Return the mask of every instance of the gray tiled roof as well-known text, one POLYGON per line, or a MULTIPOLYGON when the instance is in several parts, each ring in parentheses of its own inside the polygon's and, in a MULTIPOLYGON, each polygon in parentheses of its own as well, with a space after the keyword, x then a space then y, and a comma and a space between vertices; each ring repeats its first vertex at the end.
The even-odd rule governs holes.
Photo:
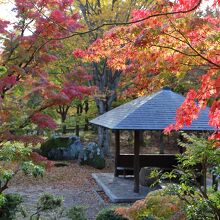
MULTIPOLYGON (((165 88, 157 92, 150 96, 140 97, 132 101, 122 105, 90 121, 90 123, 112 129, 137 130, 162 130, 172 123, 175 123, 176 112, 177 108, 181 105, 185 98, 183 96, 176 93, 167 88, 165 88)), ((198 119, 194 121, 190 127, 185 127, 181 130, 204 131, 210 131, 215 129, 208 125, 208 115, 209 109, 207 108, 202 110, 200 114, 198 119)))

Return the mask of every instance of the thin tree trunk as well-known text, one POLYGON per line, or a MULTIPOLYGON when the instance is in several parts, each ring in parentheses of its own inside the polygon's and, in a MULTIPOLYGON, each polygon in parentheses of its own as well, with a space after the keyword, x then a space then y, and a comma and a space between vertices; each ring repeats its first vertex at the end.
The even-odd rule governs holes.
POLYGON ((69 105, 60 105, 56 110, 59 115, 60 113, 62 125, 62 134, 66 134, 67 128, 65 124, 64 124, 66 120, 68 111, 70 107, 69 105))
POLYGON ((76 136, 79 136, 80 132, 79 122, 78 121, 78 117, 82 114, 83 108, 81 103, 77 105, 77 113, 76 128, 75 132, 76 130, 75 134, 76 132, 76 136))
POLYGON ((66 134, 67 130, 67 128, 65 124, 63 124, 62 129, 62 134, 66 134))
POLYGON ((78 123, 75 128, 75 132, 76 136, 80 137, 79 136, 80 130, 78 123))
POLYGON ((89 104, 88 100, 85 100, 84 104, 85 104, 84 110, 85 112, 85 120, 84 131, 88 131, 89 129, 89 120, 87 114, 89 110, 89 104))

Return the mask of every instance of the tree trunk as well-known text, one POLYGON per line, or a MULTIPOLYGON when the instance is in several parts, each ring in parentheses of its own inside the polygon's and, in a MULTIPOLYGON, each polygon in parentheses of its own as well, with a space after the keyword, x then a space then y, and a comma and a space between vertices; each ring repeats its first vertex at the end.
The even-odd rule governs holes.
POLYGON ((79 138, 80 129, 78 124, 76 124, 75 131, 76 136, 78 136, 79 138))
POLYGON ((66 134, 67 128, 65 124, 63 124, 62 129, 62 134, 66 134))
POLYGON ((105 155, 109 155, 110 153, 110 133, 109 129, 101 127, 99 127, 98 130, 98 145, 101 146, 105 155))
POLYGON ((66 120, 68 111, 70 107, 69 105, 60 105, 56 110, 59 115, 61 116, 62 128, 62 134, 66 134, 67 128, 65 124, 64 124, 66 120))
POLYGON ((88 131, 89 129, 89 120, 87 114, 89 110, 89 104, 88 100, 85 100, 84 104, 85 104, 84 110, 85 114, 85 120, 84 131, 88 131))
POLYGON ((67 130, 66 124, 64 124, 66 119, 67 113, 68 112, 63 111, 61 114, 62 128, 62 134, 66 134, 66 128, 67 130))
POLYGON ((75 129, 76 133, 75 131, 77 137, 78 135, 79 137, 80 129, 79 124, 78 119, 79 121, 79 116, 81 115, 83 111, 83 107, 81 103, 77 105, 77 114, 76 127, 75 126, 76 130, 75 129))
MULTIPOLYGON (((104 61, 101 66, 101 64, 93 63, 93 73, 94 85, 96 85, 99 89, 98 93, 95 98, 96 103, 98 110, 98 114, 101 115, 110 110, 111 110, 112 104, 114 100, 115 100, 117 96, 116 94, 116 90, 118 87, 119 81, 121 77, 121 71, 116 71, 114 72, 107 67, 106 62, 108 61, 104 61), (100 66, 102 70, 101 72, 100 70, 100 66)), ((98 130, 99 142, 99 146, 103 148, 105 154, 109 154, 110 152, 109 148, 110 146, 110 133, 107 129, 100 127, 98 130)))
MULTIPOLYGON (((110 153, 110 133, 109 129, 102 127, 98 127, 98 144, 103 150, 105 155, 109 155, 110 153)), ((112 103, 111 101, 109 106, 105 100, 96 99, 96 103, 98 108, 99 115, 103 114, 109 110, 107 109, 110 109, 112 103)))

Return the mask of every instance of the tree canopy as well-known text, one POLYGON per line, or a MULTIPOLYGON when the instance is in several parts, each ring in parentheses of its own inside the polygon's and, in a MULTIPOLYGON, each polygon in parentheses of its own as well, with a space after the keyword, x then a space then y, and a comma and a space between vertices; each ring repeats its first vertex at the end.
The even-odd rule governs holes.
POLYGON ((190 125, 194 119, 198 117, 200 110, 208 105, 210 109, 210 125, 216 127, 216 132, 213 138, 219 139, 219 129, 220 125, 219 112, 219 66, 219 17, 218 7, 220 2, 215 0, 212 7, 209 11, 199 10, 203 0, 185 1, 187 0, 167 1, 162 0, 154 1, 126 1, 122 4, 118 1, 78 1, 67 0, 63 1, 53 0, 24 1, 16 0, 14 10, 17 15, 17 21, 11 24, 7 21, 0 20, 1 41, 3 46, 1 53, 1 77, 0 81, 2 133, 7 133, 16 128, 21 128, 32 122, 43 128, 55 128, 56 124, 51 117, 43 112, 48 107, 70 103, 75 98, 81 98, 83 94, 88 95, 92 83, 98 90, 96 101, 100 113, 110 109, 113 102, 118 96, 117 92, 126 90, 133 94, 140 95, 155 90, 164 85, 177 86, 173 82, 196 72, 199 77, 199 84, 194 85, 187 95, 184 103, 177 112, 176 123, 165 130, 167 132, 180 129, 185 125, 190 125), (61 58, 65 63, 64 79, 58 81, 51 72, 62 75, 62 65, 61 58), (82 47, 77 50, 77 43, 71 43, 75 39, 84 42, 82 47), (70 54, 70 50, 74 50, 74 58, 66 59, 70 54), (9 31, 8 25, 13 26, 13 31, 9 31), (14 124, 15 116, 21 116, 14 124), (91 83, 85 83, 80 79, 84 79, 91 83), (103 93, 106 99, 103 103, 103 93), (18 114, 17 109, 23 109, 18 114), (87 38, 82 39, 87 33, 87 38), (106 11, 110 12, 108 17, 106 11), (79 66, 83 66, 80 70, 79 66))
MULTIPOLYGON (((109 67, 115 70, 122 71, 127 75, 131 73, 138 77, 140 84, 145 83, 140 80, 145 78, 147 73, 152 83, 158 79, 165 81, 168 75, 172 74, 175 77, 184 74, 190 74, 190 71, 198 69, 204 70, 205 74, 202 74, 199 78, 199 85, 197 89, 191 89, 188 94, 185 101, 177 112, 176 121, 176 125, 170 125, 164 132, 168 132, 174 129, 179 130, 185 125, 189 126, 193 120, 197 118, 201 109, 207 106, 211 106, 210 113, 210 124, 216 128, 215 138, 219 139, 219 96, 220 92, 219 87, 220 80, 219 71, 220 66, 219 61, 219 12, 217 11, 217 15, 200 11, 199 7, 202 1, 177 1, 173 3, 165 1, 159 1, 150 8, 139 9, 132 11, 132 17, 127 26, 124 25, 113 28, 105 33, 103 37, 98 39, 86 50, 75 50, 73 53, 75 57, 80 57, 86 62, 99 62, 106 59, 109 67)), ((214 1, 213 8, 217 7, 220 2, 214 1)))

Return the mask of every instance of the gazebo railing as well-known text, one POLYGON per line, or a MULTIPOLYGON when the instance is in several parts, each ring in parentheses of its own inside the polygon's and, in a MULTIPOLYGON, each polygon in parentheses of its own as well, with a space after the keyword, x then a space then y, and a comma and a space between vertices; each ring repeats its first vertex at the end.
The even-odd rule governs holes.
MULTIPOLYGON (((139 157, 139 168, 146 167, 156 167, 160 168, 164 171, 168 171, 168 172, 174 169, 178 165, 178 161, 176 155, 172 154, 140 154, 139 157)), ((134 155, 132 154, 121 154, 119 155, 118 156, 117 167, 115 167, 115 172, 116 176, 123 175, 123 176, 130 175, 134 175, 134 171, 133 167, 134 161, 134 155)), ((204 181, 203 177, 199 176, 197 180, 201 184, 203 185, 204 181)), ((200 170, 202 166, 198 165, 198 170, 200 170)))
MULTIPOLYGON (((167 171, 174 169, 177 164, 177 160, 176 155, 170 154, 140 154, 139 156, 139 160, 140 168, 145 167, 158 167, 164 170, 168 170, 167 171)), ((121 154, 119 155, 118 156, 117 167, 114 168, 116 169, 115 172, 116 176, 121 175, 133 175, 133 169, 134 159, 134 155, 132 154, 121 154)))

